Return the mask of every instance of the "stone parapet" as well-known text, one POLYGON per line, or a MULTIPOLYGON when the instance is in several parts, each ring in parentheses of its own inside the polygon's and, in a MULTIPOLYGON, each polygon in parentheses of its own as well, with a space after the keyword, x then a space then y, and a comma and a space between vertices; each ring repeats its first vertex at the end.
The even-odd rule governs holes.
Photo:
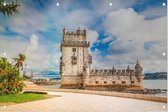
POLYGON ((75 31, 68 31, 67 29, 63 29, 63 35, 82 35, 86 36, 86 30, 84 28, 83 30, 79 28, 75 31))
POLYGON ((121 69, 116 70, 108 69, 92 69, 90 73, 90 75, 97 75, 101 74, 106 75, 136 75, 133 69, 132 69, 128 71, 125 69, 123 69, 119 70, 121 69))

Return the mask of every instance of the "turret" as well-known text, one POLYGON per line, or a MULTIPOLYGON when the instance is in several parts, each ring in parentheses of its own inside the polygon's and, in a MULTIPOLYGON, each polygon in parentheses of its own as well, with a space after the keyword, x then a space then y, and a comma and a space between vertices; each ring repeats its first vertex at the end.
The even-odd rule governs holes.
POLYGON ((76 31, 77 34, 80 34, 81 31, 79 26, 78 29, 76 31))
POLYGON ((115 67, 113 65, 112 72, 113 73, 117 72, 116 71, 115 67))
POLYGON ((65 27, 63 30, 63 35, 65 35, 67 31, 67 29, 65 27))
POLYGON ((89 79, 90 69, 90 68, 86 62, 83 66, 83 88, 85 88, 87 84, 89 79))
POLYGON ((143 69, 140 64, 138 60, 137 61, 137 62, 134 68, 135 68, 135 72, 137 75, 141 75, 143 70, 143 69))
POLYGON ((138 81, 141 82, 142 82, 143 78, 144 78, 144 74, 142 73, 143 69, 140 64, 138 60, 137 61, 137 62, 134 68, 135 68, 135 75, 137 75, 138 81))
POLYGON ((84 75, 89 75, 90 73, 90 69, 88 65, 88 64, 85 63, 83 66, 84 75))
POLYGON ((126 72, 130 72, 130 69, 129 64, 126 70, 126 72))
POLYGON ((86 30, 85 29, 83 30, 84 36, 86 36, 86 30))

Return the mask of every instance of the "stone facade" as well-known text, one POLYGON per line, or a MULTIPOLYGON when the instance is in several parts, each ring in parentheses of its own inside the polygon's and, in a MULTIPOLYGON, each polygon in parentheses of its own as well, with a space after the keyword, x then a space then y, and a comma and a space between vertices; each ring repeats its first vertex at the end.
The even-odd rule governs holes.
POLYGON ((89 50, 90 44, 87 40, 87 33, 85 29, 83 30, 78 29, 74 32, 70 32, 65 29, 63 29, 63 37, 61 45, 61 49, 62 55, 60 59, 60 67, 61 83, 61 87, 64 88, 72 88, 77 89, 75 88, 83 89, 104 90, 141 90, 143 89, 142 82, 144 77, 143 72, 142 74, 143 69, 138 61, 137 62, 134 68, 135 69, 130 69, 129 65, 126 69, 118 70, 113 65, 112 69, 108 69, 96 70, 91 69, 92 60, 92 56, 89 54, 89 50))

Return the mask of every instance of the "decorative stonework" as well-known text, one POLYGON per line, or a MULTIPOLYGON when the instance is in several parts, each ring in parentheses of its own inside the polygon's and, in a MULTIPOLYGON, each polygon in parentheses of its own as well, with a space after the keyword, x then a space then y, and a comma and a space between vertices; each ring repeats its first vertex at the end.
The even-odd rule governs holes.
POLYGON ((80 28, 74 32, 70 32, 66 30, 68 29, 63 29, 63 39, 61 45, 61 49, 62 55, 60 59, 60 65, 61 83, 61 87, 64 88, 77 88, 103 90, 112 90, 127 89, 142 90, 143 88, 142 83, 144 76, 143 72, 142 74, 143 69, 138 60, 134 68, 135 69, 130 69, 129 65, 126 69, 116 69, 113 65, 112 69, 91 69, 90 66, 92 63, 92 57, 89 53, 90 42, 87 41, 87 32, 84 28, 84 30, 80 30, 80 28))

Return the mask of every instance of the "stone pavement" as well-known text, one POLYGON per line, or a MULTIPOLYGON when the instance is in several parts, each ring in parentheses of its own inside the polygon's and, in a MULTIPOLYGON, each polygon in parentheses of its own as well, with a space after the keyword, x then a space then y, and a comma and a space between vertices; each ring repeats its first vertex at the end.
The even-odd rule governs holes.
POLYGON ((48 92, 48 94, 55 95, 61 95, 61 97, 57 97, 44 100, 31 102, 19 104, 14 105, 6 107, 0 107, 0 112, 167 112, 167 103, 154 102, 150 101, 141 100, 125 98, 115 97, 109 96, 105 96, 89 94, 72 93, 60 92, 48 92))

